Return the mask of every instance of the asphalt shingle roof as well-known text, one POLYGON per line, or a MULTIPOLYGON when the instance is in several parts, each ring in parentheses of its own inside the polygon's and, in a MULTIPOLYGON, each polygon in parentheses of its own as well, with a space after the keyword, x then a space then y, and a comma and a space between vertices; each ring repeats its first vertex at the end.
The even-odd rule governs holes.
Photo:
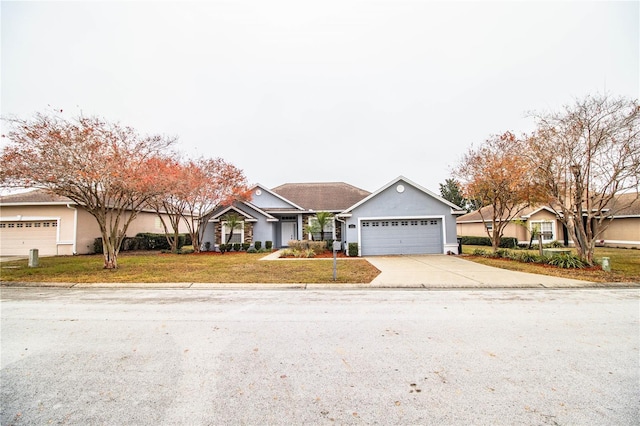
POLYGON ((321 211, 342 211, 355 204, 370 195, 371 193, 343 182, 329 182, 327 183, 286 183, 272 189, 273 192, 308 210, 321 211))

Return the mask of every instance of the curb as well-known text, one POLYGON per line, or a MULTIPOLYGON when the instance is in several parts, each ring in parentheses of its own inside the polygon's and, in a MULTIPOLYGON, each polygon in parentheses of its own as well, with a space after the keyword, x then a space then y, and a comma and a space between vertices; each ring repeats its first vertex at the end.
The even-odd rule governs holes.
POLYGON ((585 282, 584 284, 576 285, 515 284, 511 285, 474 285, 463 284, 457 285, 449 283, 440 285, 436 284, 393 284, 389 283, 373 285, 369 283, 232 283, 79 283, 57 282, 0 282, 0 288, 52 288, 75 289, 114 289, 159 290, 166 289, 177 290, 181 289, 190 290, 462 290, 527 290, 540 289, 545 290, 554 289, 567 290, 590 289, 640 289, 640 283, 629 282, 625 283, 616 282, 606 283, 585 282))

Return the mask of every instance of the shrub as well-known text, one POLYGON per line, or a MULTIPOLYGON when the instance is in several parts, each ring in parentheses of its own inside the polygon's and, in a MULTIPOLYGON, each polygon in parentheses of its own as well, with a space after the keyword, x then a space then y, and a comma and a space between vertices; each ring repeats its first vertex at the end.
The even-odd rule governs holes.
POLYGON ((265 243, 265 247, 267 251, 270 251, 272 248, 272 243, 273 245, 272 241, 266 241, 265 243))
POLYGON ((242 249, 243 251, 247 251, 249 249, 250 245, 250 243, 242 243, 242 249))
POLYGON ((256 247, 251 247, 247 249, 247 253, 256 253, 259 251, 254 248, 256 247))
POLYGON ((330 239, 332 240, 326 240, 324 241, 325 245, 325 249, 328 251, 333 251, 333 244, 334 240, 330 239))
POLYGON ((308 250, 312 250, 316 253, 321 253, 326 251, 326 243, 323 241, 298 240, 297 240, 292 240, 288 242, 289 248, 296 250, 303 251, 308 250))
MULTIPOLYGON (((461 236, 461 244, 467 245, 493 246, 489 237, 471 236, 461 236)), ((499 247, 504 248, 514 248, 518 246, 518 242, 516 238, 510 237, 503 237, 500 242, 499 247)))
POLYGON ((219 249, 222 254, 223 254, 228 250, 227 245, 227 244, 222 243, 219 245, 219 249))
POLYGON ((478 256, 486 256, 487 252, 485 250, 481 249, 474 249, 474 251, 472 253, 473 255, 478 256))
POLYGON ((204 243, 204 247, 205 251, 210 251, 211 246, 211 242, 208 241, 204 243))
POLYGON ((523 252, 518 254, 515 260, 517 260, 524 263, 538 263, 539 259, 539 255, 534 254, 529 252, 523 252))
POLYGON ((579 269, 584 268, 585 264, 580 258, 573 254, 569 253, 564 253, 553 256, 548 262, 549 264, 557 267, 566 269, 571 268, 579 269))
POLYGON ((262 242, 260 241, 254 241, 254 247, 258 252, 262 247, 262 242))
POLYGON ((234 251, 238 252, 239 250, 240 252, 241 244, 239 243, 233 243, 232 246, 234 251))
POLYGON ((358 255, 358 243, 349 243, 348 246, 348 255, 351 257, 357 257, 358 255))

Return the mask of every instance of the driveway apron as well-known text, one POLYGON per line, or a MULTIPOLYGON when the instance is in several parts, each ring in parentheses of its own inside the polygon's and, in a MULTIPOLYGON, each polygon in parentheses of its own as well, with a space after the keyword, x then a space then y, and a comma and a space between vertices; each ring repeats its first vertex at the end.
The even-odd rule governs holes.
POLYGON ((457 288, 524 287, 581 287, 592 283, 586 281, 534 274, 500 269, 472 262, 456 256, 438 255, 403 255, 401 256, 370 256, 366 258, 370 263, 380 270, 381 274, 372 281, 371 287, 396 287, 457 288))

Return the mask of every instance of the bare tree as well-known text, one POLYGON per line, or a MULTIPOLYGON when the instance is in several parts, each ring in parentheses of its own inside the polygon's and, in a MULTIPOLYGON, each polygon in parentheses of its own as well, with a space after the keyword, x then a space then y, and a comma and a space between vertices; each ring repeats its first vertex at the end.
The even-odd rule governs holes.
POLYGON ((544 194, 566 228, 577 250, 578 256, 588 264, 592 265, 596 241, 609 224, 613 216, 619 211, 626 208, 637 199, 640 170, 640 108, 637 100, 598 95, 579 100, 557 112, 532 114, 537 122, 537 130, 529 140, 527 152, 536 170, 537 181, 544 194), (621 192, 634 192, 636 197, 617 197, 621 192))

